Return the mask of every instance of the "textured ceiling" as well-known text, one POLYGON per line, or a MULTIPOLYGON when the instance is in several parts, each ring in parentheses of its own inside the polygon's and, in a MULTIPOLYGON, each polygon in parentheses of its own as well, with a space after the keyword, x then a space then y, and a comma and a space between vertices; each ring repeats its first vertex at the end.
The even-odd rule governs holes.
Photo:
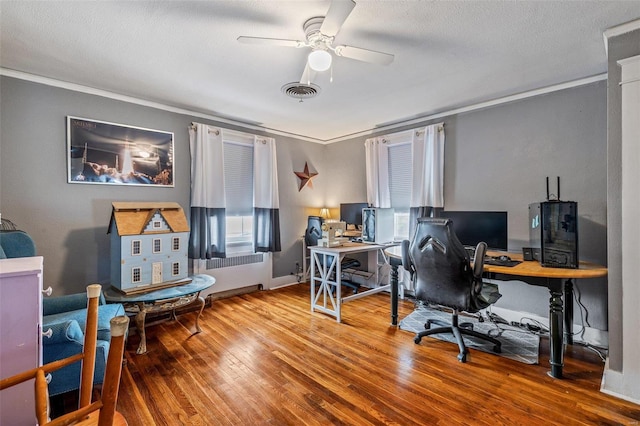
POLYGON ((345 44, 395 54, 395 61, 388 66, 374 65, 340 57, 334 59, 333 82, 329 82, 329 72, 320 74, 314 81, 322 90, 317 97, 300 102, 281 93, 282 85, 300 80, 308 49, 239 44, 239 35, 304 40, 302 25, 309 17, 326 15, 330 0, 290 1, 69 1, 0 1, 0 65, 5 71, 12 70, 64 81, 262 127, 324 143, 383 126, 552 85, 604 74, 608 68, 602 35, 605 29, 640 18, 640 1, 359 1, 336 37, 335 44, 345 44))

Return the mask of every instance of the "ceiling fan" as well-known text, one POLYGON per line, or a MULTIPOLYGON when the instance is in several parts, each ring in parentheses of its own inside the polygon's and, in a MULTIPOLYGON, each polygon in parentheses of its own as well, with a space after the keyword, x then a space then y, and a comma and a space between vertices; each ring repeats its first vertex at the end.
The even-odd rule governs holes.
POLYGON ((345 21, 357 4, 352 0, 333 0, 326 15, 309 19, 302 25, 305 33, 305 40, 298 40, 243 36, 238 37, 238 41, 242 43, 280 46, 300 48, 311 48, 304 71, 300 80, 300 84, 311 84, 317 72, 327 71, 331 67, 332 59, 331 51, 338 56, 354 59, 359 61, 383 65, 389 65, 394 59, 394 55, 362 48, 344 45, 333 46, 334 39, 345 21))

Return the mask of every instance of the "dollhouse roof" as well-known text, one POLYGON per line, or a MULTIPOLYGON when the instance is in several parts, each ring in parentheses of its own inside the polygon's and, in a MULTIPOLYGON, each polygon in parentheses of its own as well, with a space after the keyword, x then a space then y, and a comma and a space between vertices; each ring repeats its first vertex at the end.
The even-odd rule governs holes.
POLYGON ((112 213, 109 226, 109 233, 114 227, 119 236, 149 234, 158 233, 158 231, 144 231, 156 213, 160 214, 166 222, 172 232, 189 232, 189 226, 184 212, 182 208, 178 203, 170 202, 112 202, 112 213))

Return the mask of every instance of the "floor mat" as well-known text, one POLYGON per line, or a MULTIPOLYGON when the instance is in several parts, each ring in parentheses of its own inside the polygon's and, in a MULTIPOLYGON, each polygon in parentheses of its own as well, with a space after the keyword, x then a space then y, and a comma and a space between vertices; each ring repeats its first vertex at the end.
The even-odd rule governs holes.
MULTIPOLYGON (((499 324, 499 328, 489 321, 479 322, 476 318, 459 315, 460 322, 472 322, 474 330, 497 338, 501 343, 501 353, 497 354, 493 351, 493 344, 470 336, 463 336, 466 346, 470 348, 512 359, 527 364, 537 364, 539 351, 539 336, 509 325, 499 324)), ((425 330, 426 319, 438 319, 447 322, 451 322, 451 313, 419 305, 414 311, 400 322, 400 329, 414 333, 425 330)), ((457 344, 453 335, 449 333, 443 333, 423 338, 421 344, 429 343, 427 339, 431 337, 457 344)))

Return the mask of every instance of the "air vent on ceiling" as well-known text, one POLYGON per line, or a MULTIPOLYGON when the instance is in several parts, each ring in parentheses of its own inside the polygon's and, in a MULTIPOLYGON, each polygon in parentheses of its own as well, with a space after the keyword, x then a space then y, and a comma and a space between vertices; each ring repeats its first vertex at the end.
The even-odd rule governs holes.
POLYGON ((297 99, 303 100, 312 98, 318 95, 320 91, 320 87, 312 83, 310 84, 304 84, 297 82, 289 83, 284 85, 281 90, 288 96, 297 99))

